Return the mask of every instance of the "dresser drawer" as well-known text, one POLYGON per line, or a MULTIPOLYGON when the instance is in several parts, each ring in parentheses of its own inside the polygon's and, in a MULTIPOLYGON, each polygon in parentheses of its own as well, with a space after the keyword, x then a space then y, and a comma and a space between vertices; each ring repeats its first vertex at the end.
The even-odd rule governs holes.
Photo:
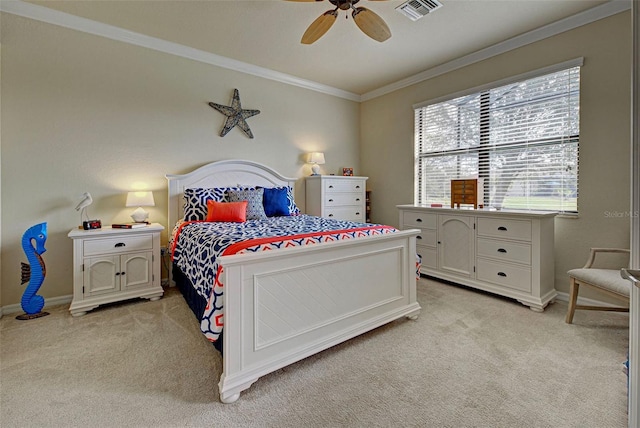
POLYGON ((348 205, 360 205, 364 203, 362 193, 329 193, 325 195, 324 200, 325 206, 329 207, 333 206, 348 205))
POLYGON ((357 179, 353 180, 329 179, 325 179, 323 185, 324 183, 324 192, 327 194, 332 194, 336 192, 361 192, 362 195, 364 195, 365 189, 365 181, 357 179))
POLYGON ((498 260, 515 262, 530 265, 531 263, 531 245, 522 243, 510 242, 496 240, 483 238, 477 238, 477 257, 489 257, 498 260))
POLYGON ((150 233, 145 235, 135 236, 124 236, 100 239, 88 239, 83 241, 83 256, 89 256, 94 255, 136 251, 141 250, 149 250, 153 248, 153 237, 150 233))
POLYGON ((423 228, 437 228, 437 214, 433 214, 416 211, 403 211, 403 224, 405 228, 410 228, 414 227, 423 228))
POLYGON ((333 219, 353 221, 364 222, 365 220, 365 212, 364 207, 344 206, 346 207, 330 207, 325 210, 323 217, 327 217, 333 219))
POLYGON ((437 245, 437 233, 436 229, 420 229, 420 233, 416 237, 416 245, 421 245, 425 246, 434 247, 437 245))
POLYGON ((510 288, 526 292, 531 292, 531 270, 527 267, 521 267, 510 265, 505 265, 504 263, 488 261, 489 260, 477 259, 477 279, 510 288))
POLYGON ((478 217, 478 235, 484 236, 505 238, 506 239, 513 239, 527 241, 531 241, 532 234, 531 225, 531 221, 527 220, 518 220, 478 217))

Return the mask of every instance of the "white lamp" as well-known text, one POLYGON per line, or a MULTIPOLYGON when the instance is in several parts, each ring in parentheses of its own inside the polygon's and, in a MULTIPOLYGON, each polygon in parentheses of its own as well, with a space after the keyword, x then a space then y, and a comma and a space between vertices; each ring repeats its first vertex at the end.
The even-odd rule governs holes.
POLYGON ((320 169, 319 165, 325 164, 325 160, 324 153, 320 152, 313 152, 309 154, 308 162, 312 164, 312 175, 317 176, 315 175, 319 175, 320 169))
POLYGON ((133 221, 139 223, 145 222, 150 214, 141 207, 146 206, 155 206, 153 194, 151 191, 131 191, 133 192, 128 192, 126 202, 126 207, 138 207, 131 215, 133 221))

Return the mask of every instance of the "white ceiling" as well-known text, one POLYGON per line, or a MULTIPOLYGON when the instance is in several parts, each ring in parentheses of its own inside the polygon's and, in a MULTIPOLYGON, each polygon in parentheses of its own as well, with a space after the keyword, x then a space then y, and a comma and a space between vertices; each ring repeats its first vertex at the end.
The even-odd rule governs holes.
POLYGON ((361 95, 410 77, 424 71, 606 3, 604 0, 440 0, 444 6, 414 23, 394 9, 405 2, 401 0, 375 1, 361 0, 358 5, 371 9, 386 21, 393 36, 382 44, 370 39, 357 28, 350 14, 342 12, 331 29, 313 45, 301 45, 300 40, 307 26, 324 12, 334 8, 327 0, 314 2, 295 2, 279 0, 151 0, 121 1, 87 0, 83 1, 29 0, 31 3, 233 59, 361 95))

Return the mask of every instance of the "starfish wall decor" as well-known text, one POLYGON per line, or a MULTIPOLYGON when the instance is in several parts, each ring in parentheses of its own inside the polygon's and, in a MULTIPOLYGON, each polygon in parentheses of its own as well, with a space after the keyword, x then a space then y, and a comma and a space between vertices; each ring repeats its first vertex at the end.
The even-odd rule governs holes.
POLYGON ((234 89, 233 97, 231 106, 226 106, 211 102, 208 103, 210 106, 223 114, 227 117, 221 131, 220 136, 223 137, 232 129, 236 126, 239 126, 246 135, 250 138, 254 138, 254 137, 246 121, 247 118, 254 116, 261 112, 258 110, 254 110, 242 109, 238 89, 234 89))

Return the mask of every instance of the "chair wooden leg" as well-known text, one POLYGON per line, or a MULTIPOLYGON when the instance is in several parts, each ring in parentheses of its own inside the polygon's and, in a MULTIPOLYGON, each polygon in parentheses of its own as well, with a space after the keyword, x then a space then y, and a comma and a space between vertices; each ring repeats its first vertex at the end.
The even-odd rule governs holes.
POLYGON ((576 308, 577 296, 578 296, 579 284, 574 280, 576 279, 570 276, 570 291, 569 304, 566 316, 565 323, 571 324, 573 319, 576 308))

